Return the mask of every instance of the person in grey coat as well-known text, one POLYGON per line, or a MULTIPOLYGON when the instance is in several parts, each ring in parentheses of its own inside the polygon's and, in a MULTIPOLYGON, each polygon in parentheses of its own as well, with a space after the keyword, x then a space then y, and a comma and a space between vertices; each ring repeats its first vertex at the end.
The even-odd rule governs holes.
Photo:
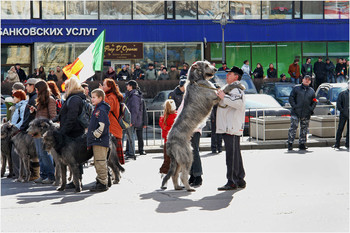
POLYGON ((145 80, 157 80, 157 76, 158 77, 156 69, 154 69, 154 65, 150 63, 148 67, 148 70, 146 70, 145 75, 145 80))

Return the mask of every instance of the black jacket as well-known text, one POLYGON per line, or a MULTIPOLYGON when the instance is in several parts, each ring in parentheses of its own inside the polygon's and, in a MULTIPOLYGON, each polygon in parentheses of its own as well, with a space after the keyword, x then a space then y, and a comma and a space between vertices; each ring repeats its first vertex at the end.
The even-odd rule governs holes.
POLYGON ((117 76, 117 80, 120 81, 124 80, 123 77, 124 76, 126 76, 126 80, 131 80, 131 77, 129 72, 127 71, 129 70, 125 70, 124 72, 123 68, 118 74, 117 76))
POLYGON ((107 71, 105 74, 103 79, 110 78, 114 80, 116 80, 116 72, 114 71, 110 73, 107 71))
POLYGON ((337 63, 336 66, 335 70, 336 74, 336 76, 345 76, 347 73, 347 68, 345 63, 345 67, 344 64, 337 63))
POLYGON ((49 74, 47 78, 47 81, 51 81, 49 80, 57 82, 58 80, 56 75, 54 73, 53 75, 49 74))
POLYGON ((144 71, 141 69, 135 69, 133 75, 133 80, 144 80, 145 74, 144 76, 144 71))
POLYGON ((26 74, 25 74, 24 70, 20 68, 19 70, 16 69, 18 75, 20 80, 20 82, 25 82, 23 81, 27 80, 26 74))
POLYGON ((318 61, 314 63, 314 72, 316 76, 316 79, 324 79, 326 76, 326 63, 322 62, 318 62, 318 61))
POLYGON ((309 86, 307 87, 302 84, 298 85, 296 85, 291 92, 290 96, 289 97, 289 103, 291 104, 292 108, 291 115, 297 116, 299 118, 305 118, 310 119, 311 114, 312 115, 317 103, 315 97, 315 93, 312 87, 309 86))
POLYGON ((264 74, 263 69, 261 66, 260 68, 256 68, 253 73, 255 79, 256 78, 263 78, 263 72, 264 74))
POLYGON ((181 91, 179 86, 178 86, 169 94, 168 98, 171 99, 173 99, 175 101, 176 109, 178 109, 181 104, 183 98, 184 92, 181 91))
POLYGON ((267 71, 267 77, 270 78, 277 78, 277 71, 274 67, 271 71, 270 67, 267 71))
POLYGON ((335 67, 333 63, 331 61, 328 65, 326 62, 326 75, 329 76, 334 75, 335 71, 335 67))
POLYGON ((36 112, 30 113, 30 106, 35 106, 36 104, 37 94, 35 90, 31 93, 29 93, 29 98, 28 103, 25 109, 23 120, 23 123, 20 128, 21 131, 26 131, 28 129, 29 125, 30 122, 35 119, 36 112))
POLYGON ((70 137, 76 138, 84 134, 85 130, 81 125, 78 120, 78 116, 82 111, 83 104, 82 106, 82 99, 86 99, 86 96, 81 92, 77 93, 74 93, 70 94, 64 103, 62 107, 59 115, 60 127, 60 132, 70 137), (81 99, 76 97, 71 98, 76 95, 80 97, 81 97, 81 99), (69 106, 68 104, 68 99, 73 98, 69 101, 69 106))
POLYGON ((312 72, 313 72, 312 68, 312 64, 311 63, 309 64, 306 63, 302 65, 302 67, 301 72, 303 77, 306 75, 308 75, 312 77, 312 72))
POLYGON ((344 117, 349 118, 349 89, 346 90, 341 92, 338 97, 336 107, 337 105, 337 108, 340 112, 340 117, 344 117))

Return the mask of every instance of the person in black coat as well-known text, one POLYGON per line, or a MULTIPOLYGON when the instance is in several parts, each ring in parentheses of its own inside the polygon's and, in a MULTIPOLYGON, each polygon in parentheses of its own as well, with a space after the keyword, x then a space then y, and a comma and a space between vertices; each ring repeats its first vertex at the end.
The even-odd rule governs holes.
POLYGON ((306 61, 306 63, 302 65, 302 67, 301 71, 303 78, 306 75, 312 76, 313 69, 312 71, 312 69, 311 58, 307 58, 306 61))
POLYGON ((257 66, 253 73, 254 78, 263 78, 263 75, 264 73, 262 65, 259 63, 257 63, 257 66))
POLYGON ((136 127, 136 134, 138 142, 138 150, 140 155, 146 155, 146 153, 144 150, 143 132, 143 129, 146 128, 147 128, 148 122, 148 116, 147 111, 146 104, 143 98, 140 100, 142 101, 143 109, 142 122, 142 126, 136 127))
POLYGON ((122 68, 122 70, 118 73, 117 78, 118 81, 126 81, 131 80, 131 78, 130 74, 127 69, 125 65, 123 65, 122 68))
POLYGON ((135 69, 133 73, 133 80, 144 80, 145 76, 144 71, 141 69, 140 64, 141 63, 136 63, 135 65, 135 69))
POLYGON ((335 83, 335 67, 333 63, 331 62, 329 58, 327 58, 326 61, 326 72, 327 82, 330 83, 335 83))
POLYGON ((336 106, 337 108, 340 112, 339 123, 336 135, 336 142, 334 146, 332 147, 339 149, 340 147, 340 142, 345 125, 346 123, 347 125, 347 130, 345 146, 348 150, 349 148, 349 89, 350 83, 348 80, 348 85, 347 90, 341 92, 338 97, 336 106))
POLYGON ((317 62, 314 63, 314 72, 316 76, 315 79, 315 90, 317 90, 318 86, 325 82, 326 82, 326 64, 322 61, 322 57, 319 57, 317 62))
POLYGON ((338 62, 336 65, 335 70, 337 82, 338 83, 344 82, 345 78, 345 76, 347 73, 347 66, 346 61, 344 65, 344 63, 345 59, 341 58, 340 59, 339 57, 338 62))
POLYGON ((50 72, 47 78, 47 81, 51 81, 49 80, 57 82, 58 81, 57 77, 54 72, 54 70, 50 70, 50 72))
POLYGON ((316 106, 317 101, 315 98, 315 92, 311 86, 310 87, 311 82, 311 78, 308 74, 302 78, 302 84, 295 86, 291 92, 289 98, 289 102, 292 108, 291 111, 291 126, 288 133, 288 150, 293 150, 293 144, 298 126, 300 122, 299 150, 306 150, 307 148, 305 144, 306 143, 306 139, 309 123, 310 118, 316 106))
POLYGON ((110 78, 114 80, 116 80, 117 76, 116 78, 116 73, 114 69, 112 69, 114 68, 110 66, 108 70, 105 74, 103 79, 110 78))
POLYGON ((27 77, 23 69, 21 69, 19 64, 17 63, 15 66, 15 68, 20 80, 20 82, 23 82, 27 80, 27 77))
POLYGON ((185 91, 184 84, 186 83, 186 79, 180 79, 179 84, 169 95, 168 97, 169 99, 173 99, 175 101, 176 109, 177 110, 181 104, 183 98, 184 92, 185 91))
POLYGON ((28 80, 25 85, 26 85, 26 90, 29 96, 28 104, 27 105, 24 112, 23 122, 20 128, 20 130, 25 132, 29 127, 29 123, 33 120, 35 119, 35 112, 31 113, 30 110, 30 106, 35 106, 36 104, 37 94, 35 89, 35 85, 38 80, 34 78, 30 78, 32 79, 28 79, 28 80))
POLYGON ((274 67, 272 63, 269 65, 269 69, 267 71, 267 77, 270 78, 277 78, 277 71, 274 67))

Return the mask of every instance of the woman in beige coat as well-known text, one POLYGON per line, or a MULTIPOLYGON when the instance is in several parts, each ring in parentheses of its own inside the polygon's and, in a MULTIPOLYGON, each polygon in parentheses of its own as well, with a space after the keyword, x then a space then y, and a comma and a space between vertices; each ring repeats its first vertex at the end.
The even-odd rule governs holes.
POLYGON ((11 82, 11 83, 15 82, 19 82, 20 80, 18 75, 16 71, 14 66, 11 66, 10 70, 9 70, 5 80, 7 82, 11 82))

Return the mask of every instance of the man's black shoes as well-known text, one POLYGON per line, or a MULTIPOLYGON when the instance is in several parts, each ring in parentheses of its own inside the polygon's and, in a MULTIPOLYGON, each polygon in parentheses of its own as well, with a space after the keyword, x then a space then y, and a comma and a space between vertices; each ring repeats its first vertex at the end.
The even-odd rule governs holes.
POLYGON ((218 188, 218 191, 226 191, 233 190, 237 189, 237 186, 234 184, 227 184, 223 186, 218 188))
POLYGON ((289 151, 293 150, 293 143, 288 143, 288 151, 289 151))
POLYGON ((101 183, 98 181, 96 181, 96 184, 89 190, 92 192, 100 192, 107 191, 108 189, 107 185, 105 185, 101 183))
POLYGON ((201 186, 202 184, 202 177, 200 176, 196 177, 195 176, 194 180, 190 185, 190 186, 195 187, 201 186))
POLYGON ((300 144, 299 146, 299 150, 307 150, 308 148, 308 147, 304 145, 306 144, 300 144))

